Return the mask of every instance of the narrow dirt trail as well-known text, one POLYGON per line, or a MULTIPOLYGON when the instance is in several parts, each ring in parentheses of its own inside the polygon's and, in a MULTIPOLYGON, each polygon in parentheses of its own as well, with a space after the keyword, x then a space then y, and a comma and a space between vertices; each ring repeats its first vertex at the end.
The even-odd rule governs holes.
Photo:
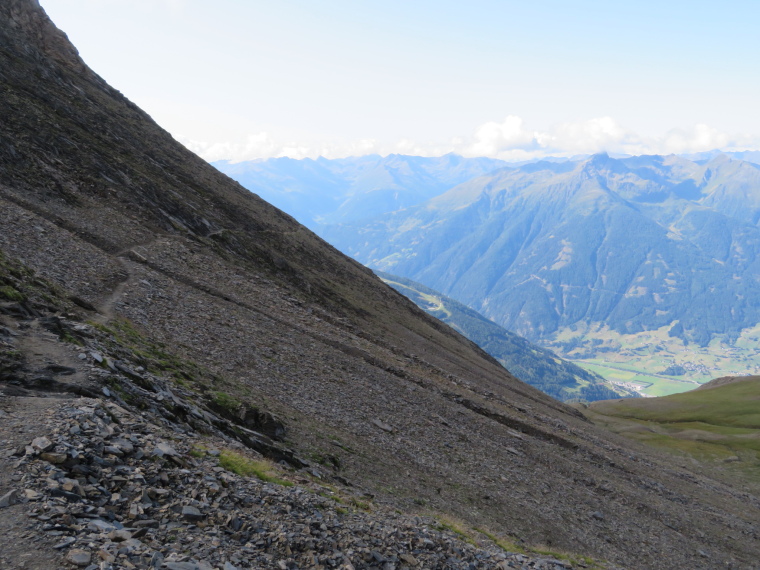
POLYGON ((109 295, 97 307, 98 313, 92 320, 97 323, 103 325, 107 324, 116 314, 115 309, 116 305, 124 296, 127 289, 133 285, 137 279, 128 261, 130 257, 134 257, 143 258, 142 254, 138 250, 141 248, 152 246, 158 239, 165 236, 156 236, 154 239, 143 243, 133 245, 116 253, 114 257, 121 267, 124 273, 124 279, 117 284, 109 295))
POLYGON ((103 325, 107 324, 115 315, 115 306, 122 298, 127 289, 135 280, 133 273, 124 259, 118 256, 116 259, 124 271, 124 279, 118 283, 106 299, 96 306, 98 313, 92 320, 97 323, 103 325))

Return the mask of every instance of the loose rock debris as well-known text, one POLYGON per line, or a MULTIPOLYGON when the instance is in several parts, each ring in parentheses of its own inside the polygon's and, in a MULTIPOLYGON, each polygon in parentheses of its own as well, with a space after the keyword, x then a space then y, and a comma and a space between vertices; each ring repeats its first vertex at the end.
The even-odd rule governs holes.
POLYGON ((342 503, 339 496, 297 471, 283 472, 291 486, 269 483, 230 472, 219 465, 219 450, 211 445, 226 444, 193 434, 177 435, 148 418, 105 399, 83 398, 63 401, 45 421, 47 435, 34 438, 19 449, 11 450, 5 460, 13 462, 16 487, 2 496, 0 506, 23 502, 33 529, 55 539, 54 549, 61 551, 64 565, 95 570, 130 568, 188 570, 267 568, 290 570, 298 568, 377 569, 427 568, 476 569, 531 568, 553 570, 572 568, 563 561, 504 552, 494 545, 476 546, 466 542, 431 518, 407 516, 375 506, 369 513, 342 503))

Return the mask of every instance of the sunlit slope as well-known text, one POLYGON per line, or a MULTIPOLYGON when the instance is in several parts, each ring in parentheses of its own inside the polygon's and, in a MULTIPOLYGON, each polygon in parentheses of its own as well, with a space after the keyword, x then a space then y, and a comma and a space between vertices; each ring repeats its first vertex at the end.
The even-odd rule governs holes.
POLYGON ((733 470, 739 472, 755 481, 760 482, 760 462, 757 457, 760 452, 760 376, 750 376, 715 380, 694 391, 657 398, 600 401, 592 403, 584 412, 596 423, 604 425, 621 434, 668 451, 688 455, 697 460, 711 462, 723 462, 733 470))
POLYGON ((705 386, 701 389, 659 398, 628 400, 610 400, 593 403, 592 407, 596 412, 630 418, 663 423, 702 422, 708 425, 760 429, 760 376, 752 376, 715 387, 705 386))

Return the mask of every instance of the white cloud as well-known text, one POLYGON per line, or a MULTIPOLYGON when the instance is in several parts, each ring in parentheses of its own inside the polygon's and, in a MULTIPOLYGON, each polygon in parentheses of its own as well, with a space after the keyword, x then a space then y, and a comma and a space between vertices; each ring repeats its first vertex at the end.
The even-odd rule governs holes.
POLYGON ((239 142, 206 142, 179 138, 187 147, 209 161, 226 159, 235 162, 286 156, 297 159, 318 157, 335 158, 373 154, 387 155, 393 153, 426 156, 436 156, 451 152, 467 156, 487 156, 512 161, 521 161, 550 156, 567 156, 605 152, 635 155, 652 154, 691 153, 715 149, 732 150, 760 149, 760 138, 747 135, 731 135, 700 123, 689 129, 673 129, 658 137, 643 137, 619 124, 612 117, 598 117, 583 121, 563 122, 542 131, 526 129, 523 119, 509 114, 502 122, 490 121, 476 128, 471 136, 455 136, 445 143, 422 143, 406 138, 391 144, 370 138, 351 141, 283 140, 265 131, 249 135, 239 142))
POLYGON ((518 149, 525 150, 537 147, 537 134, 524 130, 522 118, 514 115, 508 115, 502 123, 488 122, 477 128, 475 132, 474 141, 467 150, 468 154, 480 156, 496 156, 502 153, 518 149))
POLYGON ((617 124, 611 117, 600 117, 581 122, 568 122, 559 124, 549 131, 538 136, 539 143, 543 148, 560 152, 591 153, 602 151, 616 151, 627 144, 638 143, 638 137, 617 124))
POLYGON ((736 146, 736 140, 728 135, 708 126, 704 124, 698 124, 690 130, 678 129, 672 129, 663 137, 662 146, 664 152, 673 153, 685 153, 706 151, 718 148, 725 148, 731 146, 736 146))
POLYGON ((559 123, 544 131, 532 131, 525 128, 520 117, 509 115, 502 123, 488 122, 476 129, 472 141, 461 145, 459 152, 467 156, 490 156, 507 160, 526 160, 550 155, 567 156, 578 154, 589 154, 603 151, 621 153, 645 148, 641 138, 633 132, 624 128, 610 117, 600 117, 582 121, 559 123))

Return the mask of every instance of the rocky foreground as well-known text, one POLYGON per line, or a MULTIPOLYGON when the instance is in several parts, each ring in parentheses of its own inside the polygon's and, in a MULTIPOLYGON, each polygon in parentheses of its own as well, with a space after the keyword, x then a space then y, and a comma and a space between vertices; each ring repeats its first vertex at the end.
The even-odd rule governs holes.
MULTIPOLYGON (((341 483, 318 466, 302 460, 276 439, 284 433, 284 426, 272 415, 211 396, 203 404, 193 402, 199 398, 168 375, 157 375, 143 368, 137 349, 121 343, 119 333, 105 326, 80 322, 75 316, 40 302, 0 301, 0 494, 0 531, 9 539, 0 553, 1 568, 43 568, 76 567, 91 569, 164 568, 175 570, 337 568, 447 568, 478 569, 533 568, 556 569, 573 567, 564 561, 509 552, 484 535, 476 542, 449 522, 428 516, 410 516, 373 502, 373 495, 341 483), (33 542, 40 547, 30 551, 27 545, 33 542), (250 427, 268 431, 273 438, 250 427)), ((28 294, 59 302, 56 290, 38 279, 28 294)), ((32 275, 6 261, 5 269, 27 278, 32 275)))
MULTIPOLYGON (((180 433, 171 426, 161 426, 106 399, 81 398, 61 400, 50 409, 43 422, 45 436, 36 437, 5 459, 14 465, 14 489, 1 498, 3 507, 20 503, 28 520, 27 529, 54 540, 52 547, 70 566, 93 568, 166 568, 176 570, 196 570, 258 568, 290 569, 301 568, 464 568, 536 568, 555 569, 572 567, 562 561, 506 552, 494 545, 477 546, 466 542, 432 518, 404 516, 353 498, 354 503, 365 505, 366 511, 352 505, 343 493, 301 472, 291 472, 279 483, 266 483, 255 478, 239 476, 219 466, 219 448, 207 447, 213 441, 193 433, 180 433)), ((3 421, 13 423, 13 413, 5 416, 3 421)), ((3 567, 15 567, 6 559, 3 567)), ((232 442, 215 441, 228 447, 232 442)))

